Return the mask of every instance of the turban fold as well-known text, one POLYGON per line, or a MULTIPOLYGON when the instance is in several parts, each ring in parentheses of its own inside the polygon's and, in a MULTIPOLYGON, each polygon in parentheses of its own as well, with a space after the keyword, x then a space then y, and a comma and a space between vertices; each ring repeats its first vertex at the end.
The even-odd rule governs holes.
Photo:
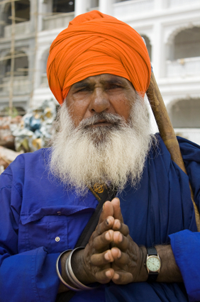
POLYGON ((128 79, 133 85, 136 91, 144 96, 150 82, 151 70, 151 65, 147 49, 141 36, 131 27, 125 23, 111 16, 102 13, 98 11, 92 11, 78 16, 70 22, 68 28, 64 29, 56 38, 51 45, 47 65, 47 75, 49 86, 58 102, 62 104, 68 93, 71 86, 76 83, 88 77, 103 74, 111 74, 128 79))

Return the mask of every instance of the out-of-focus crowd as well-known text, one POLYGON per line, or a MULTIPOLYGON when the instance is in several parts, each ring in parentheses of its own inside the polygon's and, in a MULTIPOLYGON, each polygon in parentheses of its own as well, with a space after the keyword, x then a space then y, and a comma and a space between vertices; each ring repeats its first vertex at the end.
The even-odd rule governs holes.
POLYGON ((54 100, 46 100, 38 107, 30 110, 23 116, 10 117, 12 116, 0 117, 0 175, 4 170, 15 158, 19 153, 26 152, 32 152, 44 147, 48 146, 51 139, 53 133, 53 129, 52 125, 56 117, 56 104, 54 100))

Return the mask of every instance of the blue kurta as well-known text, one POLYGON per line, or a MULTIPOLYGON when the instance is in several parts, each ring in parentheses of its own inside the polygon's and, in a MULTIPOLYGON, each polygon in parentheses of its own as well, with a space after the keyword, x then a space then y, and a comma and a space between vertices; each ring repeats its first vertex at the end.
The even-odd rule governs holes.
MULTIPOLYGON (((56 260, 60 252, 74 247, 81 232, 84 228, 98 203, 90 191, 85 197, 77 196, 73 190, 66 186, 65 187, 49 173, 48 164, 50 149, 42 149, 33 153, 20 155, 6 170, 0 177, 0 302, 10 301, 15 302, 55 302, 59 283, 55 268, 56 260)), ((160 244, 170 243, 169 235, 174 233, 178 236, 177 232, 186 229, 196 232, 194 212, 188 184, 188 177, 172 162, 169 154, 163 142, 158 134, 159 145, 152 147, 146 160, 143 175, 140 183, 135 190, 128 184, 122 193, 117 195, 120 199, 124 221, 129 227, 131 236, 136 243, 148 247, 160 244)), ((189 301, 183 283, 178 284, 152 283, 143 282, 119 286, 111 283, 100 287, 95 291, 77 293, 70 301, 77 301, 110 301, 164 302, 189 301)), ((200 201, 199 193, 200 189, 200 147, 180 138, 181 147, 194 191, 196 201, 199 207, 200 201)))

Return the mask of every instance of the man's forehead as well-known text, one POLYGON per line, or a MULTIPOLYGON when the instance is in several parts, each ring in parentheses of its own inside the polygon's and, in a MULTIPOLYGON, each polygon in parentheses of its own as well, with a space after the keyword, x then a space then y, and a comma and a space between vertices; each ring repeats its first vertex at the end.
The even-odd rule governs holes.
POLYGON ((91 76, 84 79, 72 85, 74 87, 80 87, 84 85, 92 83, 96 83, 96 82, 104 84, 107 83, 117 83, 121 84, 129 82, 130 83, 128 80, 122 77, 110 74, 101 74, 99 75, 91 76))

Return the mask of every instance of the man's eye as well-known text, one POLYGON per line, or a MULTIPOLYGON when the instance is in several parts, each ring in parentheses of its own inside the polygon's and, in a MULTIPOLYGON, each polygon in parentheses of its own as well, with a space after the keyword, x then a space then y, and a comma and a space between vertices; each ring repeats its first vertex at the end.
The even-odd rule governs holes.
POLYGON ((91 89, 88 87, 83 87, 78 89, 77 88, 76 93, 80 92, 89 91, 91 89))
POLYGON ((109 85, 107 89, 111 89, 112 91, 112 89, 123 88, 119 85, 117 84, 111 84, 113 85, 109 85))

